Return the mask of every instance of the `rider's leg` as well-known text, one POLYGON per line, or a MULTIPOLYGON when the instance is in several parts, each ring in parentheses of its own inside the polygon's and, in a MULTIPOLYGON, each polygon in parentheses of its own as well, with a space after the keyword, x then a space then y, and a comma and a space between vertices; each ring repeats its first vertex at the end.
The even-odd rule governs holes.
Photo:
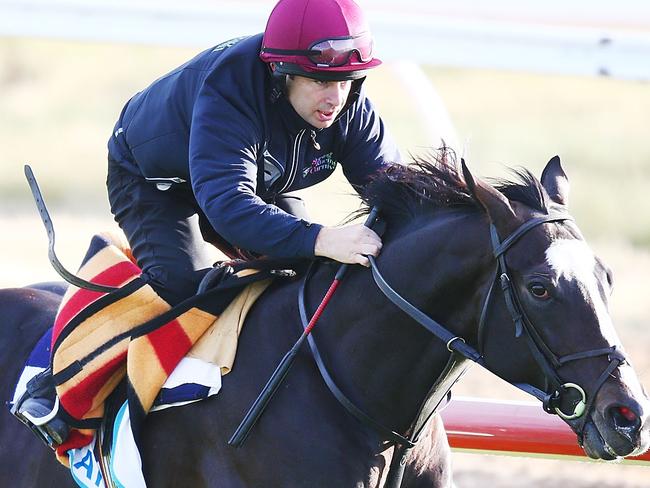
POLYGON ((214 258, 209 246, 203 239, 199 226, 199 219, 194 198, 188 184, 172 184, 170 188, 150 182, 119 169, 114 162, 109 162, 109 170, 107 184, 111 209, 117 222, 124 232, 131 247, 132 252, 149 283, 160 296, 172 306, 193 295, 206 271, 212 266, 214 258))
POLYGON ((11 413, 24 423, 29 426, 31 430, 47 444, 51 447, 56 447, 65 441, 69 432, 69 426, 59 417, 58 403, 51 369, 48 368, 35 376, 27 383, 26 392, 12 408, 11 413))

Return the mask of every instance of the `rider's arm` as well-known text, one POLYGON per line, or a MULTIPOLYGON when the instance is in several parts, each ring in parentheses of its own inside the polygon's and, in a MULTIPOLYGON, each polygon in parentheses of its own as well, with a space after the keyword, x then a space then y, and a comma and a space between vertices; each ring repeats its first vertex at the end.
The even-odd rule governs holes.
POLYGON ((382 246, 381 240, 374 231, 361 224, 350 225, 335 227, 323 227, 320 231, 316 240, 315 247, 315 255, 327 257, 343 263, 354 264, 361 264, 365 266, 369 266, 369 262, 366 256, 369 255, 377 256, 382 246))
POLYGON ((266 203, 256 195, 257 175, 257 155, 261 151, 262 127, 260 107, 264 106, 264 93, 255 93, 251 90, 246 91, 247 96, 242 96, 242 84, 250 83, 260 73, 245 73, 227 69, 221 69, 209 77, 200 92, 194 107, 190 137, 190 174, 193 188, 197 201, 217 233, 236 246, 262 254, 277 257, 310 257, 314 255, 315 240, 322 226, 306 222, 266 203))

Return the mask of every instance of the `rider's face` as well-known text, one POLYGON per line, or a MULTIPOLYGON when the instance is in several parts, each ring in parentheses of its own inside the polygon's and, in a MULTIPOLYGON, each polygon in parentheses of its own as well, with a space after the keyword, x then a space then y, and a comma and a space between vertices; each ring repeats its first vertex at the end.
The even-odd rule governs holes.
POLYGON ((287 77, 287 90, 288 98, 295 111, 307 122, 315 128, 326 128, 331 126, 345 104, 351 88, 351 81, 322 81, 296 75, 287 77))

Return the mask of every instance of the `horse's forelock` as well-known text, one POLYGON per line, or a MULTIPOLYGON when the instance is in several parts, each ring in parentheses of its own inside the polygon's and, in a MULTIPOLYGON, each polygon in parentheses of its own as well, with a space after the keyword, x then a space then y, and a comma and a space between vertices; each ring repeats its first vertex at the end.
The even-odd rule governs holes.
POLYGON ((498 179, 491 179, 490 182, 511 201, 516 201, 524 204, 531 208, 542 212, 547 213, 550 205, 550 200, 547 193, 540 182, 530 171, 525 168, 519 168, 517 169, 511 169, 515 179, 514 180, 498 179))

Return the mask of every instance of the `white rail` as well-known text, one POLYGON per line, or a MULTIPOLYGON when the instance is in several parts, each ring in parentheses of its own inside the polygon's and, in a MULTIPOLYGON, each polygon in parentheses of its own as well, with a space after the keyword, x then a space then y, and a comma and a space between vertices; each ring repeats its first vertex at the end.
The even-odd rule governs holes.
MULTIPOLYGON (((619 79, 650 80, 650 7, 643 1, 597 2, 548 0, 542 9, 536 2, 492 1, 489 9, 483 4, 469 1, 445 2, 361 0, 369 15, 381 57, 388 61, 402 60, 438 66, 474 67, 579 75, 608 75, 619 79)), ((181 2, 166 0, 153 1, 97 0, 0 0, 0 36, 48 37, 97 41, 158 44, 205 47, 229 38, 262 31, 274 0, 223 1, 189 0, 181 2)))

